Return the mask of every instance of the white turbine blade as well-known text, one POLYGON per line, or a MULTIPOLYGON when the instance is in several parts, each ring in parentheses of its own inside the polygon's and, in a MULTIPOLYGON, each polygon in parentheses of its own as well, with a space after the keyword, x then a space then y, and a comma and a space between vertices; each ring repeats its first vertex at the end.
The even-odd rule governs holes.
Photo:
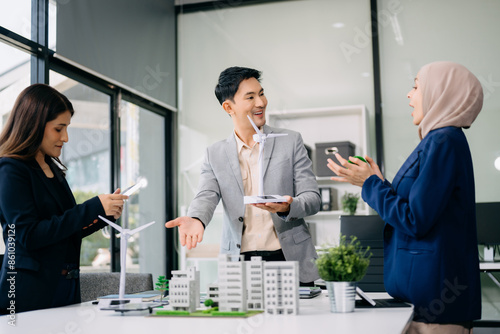
POLYGON ((126 189, 123 193, 123 195, 129 196, 131 195, 139 189, 141 188, 141 185, 138 183, 137 183, 132 186, 126 189))
POLYGON ((267 138, 278 137, 282 136, 286 136, 289 134, 269 134, 268 133, 267 138))
POLYGON ((263 134, 258 128, 249 115, 247 115, 247 116, 251 123, 257 134, 261 135, 263 134))
POLYGON ((104 217, 103 217, 99 215, 98 216, 99 218, 114 228, 120 232, 124 232, 123 231, 122 227, 112 222, 104 217))
POLYGON ((137 180, 136 184, 133 185, 125 190, 122 194, 128 196, 132 195, 134 193, 139 189, 147 187, 148 183, 147 179, 144 177, 139 177, 137 180))
POLYGON ((129 235, 132 235, 150 226, 156 222, 154 221, 152 222, 151 222, 142 226, 138 227, 134 229, 129 232, 129 235))

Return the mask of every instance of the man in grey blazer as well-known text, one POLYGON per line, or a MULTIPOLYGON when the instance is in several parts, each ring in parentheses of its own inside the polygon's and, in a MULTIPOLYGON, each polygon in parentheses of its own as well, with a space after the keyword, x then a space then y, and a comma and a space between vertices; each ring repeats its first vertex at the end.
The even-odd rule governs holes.
POLYGON ((315 214, 319 211, 321 201, 316 180, 300 134, 294 131, 269 127, 266 123, 265 114, 267 101, 260 83, 260 71, 241 67, 230 67, 221 73, 215 91, 217 97, 223 108, 230 116, 234 124, 234 132, 227 138, 208 147, 202 167, 198 192, 190 205, 187 216, 177 218, 166 223, 166 228, 179 227, 181 245, 191 249, 202 241, 204 230, 211 220, 216 207, 221 199, 224 210, 223 227, 221 245, 221 253, 236 255, 244 255, 247 260, 252 256, 260 256, 267 261, 286 260, 299 262, 299 274, 301 283, 309 284, 320 277, 313 261, 317 256, 309 231, 303 218, 315 214), (265 133, 286 133, 288 136, 268 138, 265 144, 263 161, 264 165, 264 194, 284 195, 286 202, 244 205, 244 196, 258 195, 258 183, 259 175, 257 166, 259 145, 253 138, 255 131, 246 115, 251 117, 255 124, 265 133))

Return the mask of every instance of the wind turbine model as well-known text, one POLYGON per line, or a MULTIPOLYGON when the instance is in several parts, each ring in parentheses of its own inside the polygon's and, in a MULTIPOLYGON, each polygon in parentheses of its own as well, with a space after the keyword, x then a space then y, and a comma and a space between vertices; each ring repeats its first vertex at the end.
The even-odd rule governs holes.
POLYGON ((126 189, 122 194, 128 196, 132 195, 133 193, 142 188, 143 188, 147 187, 148 183, 147 179, 143 177, 140 177, 137 179, 137 183, 126 189))
POLYGON ((124 298, 125 292, 125 288, 126 266, 126 255, 129 237, 138 232, 150 226, 156 222, 154 221, 139 227, 132 230, 122 227, 99 215, 98 217, 105 222, 120 232, 120 262, 121 270, 120 275, 119 296, 119 300, 118 304, 123 304, 129 302, 124 298))
POLYGON ((282 136, 286 136, 288 134, 266 134, 262 133, 253 121, 249 115, 247 116, 256 132, 253 136, 254 141, 259 142, 259 156, 258 160, 259 168, 259 189, 258 196, 244 196, 244 204, 268 203, 269 202, 286 202, 286 198, 282 196, 278 195, 264 195, 264 189, 263 182, 264 178, 263 163, 263 158, 264 146, 267 138, 270 138, 282 136))

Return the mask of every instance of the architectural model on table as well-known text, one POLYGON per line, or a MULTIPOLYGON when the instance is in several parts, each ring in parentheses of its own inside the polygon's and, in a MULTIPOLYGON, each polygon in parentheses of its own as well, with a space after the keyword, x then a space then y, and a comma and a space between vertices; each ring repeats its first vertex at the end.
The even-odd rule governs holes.
POLYGON ((219 305, 219 285, 216 283, 212 283, 208 285, 207 290, 207 294, 206 299, 210 299, 213 301, 213 305, 214 307, 219 305))
POLYGON ((250 261, 246 261, 245 263, 247 267, 246 269, 247 299, 247 310, 264 310, 264 292, 263 279, 264 271, 263 262, 261 257, 253 256, 250 261))
POLYGON ((294 261, 278 261, 274 262, 264 262, 264 269, 265 311, 270 314, 298 314, 299 310, 299 292, 298 269, 298 262, 294 261))
POLYGON ((244 312, 248 310, 260 310, 264 309, 268 314, 298 314, 299 308, 299 293, 298 262, 294 261, 286 261, 268 262, 262 261, 261 257, 252 257, 250 261, 243 261, 242 256, 240 261, 232 262, 230 255, 222 254, 219 257, 219 310, 224 311, 235 311, 244 312))
POLYGON ((200 303, 200 272, 194 267, 189 267, 185 270, 172 271, 172 277, 169 283, 169 301, 173 310, 195 312, 200 303))
MULTIPOLYGON (((213 283, 208 286, 207 299, 211 299, 218 304, 219 312, 242 312, 262 310, 270 314, 292 314, 297 315, 299 310, 299 294, 298 261, 286 261, 266 262, 260 257, 252 257, 250 261, 244 261, 244 255, 234 259, 230 254, 220 254, 218 264, 218 284, 213 283)), ((169 284, 169 301, 174 311, 187 311, 191 313, 195 312, 200 305, 200 274, 195 267, 189 267, 185 270, 172 271, 172 278, 169 284)))
POLYGON ((227 254, 220 254, 219 257, 218 267, 219 293, 219 311, 230 312, 247 312, 247 305, 246 268, 244 256, 240 256, 240 261, 231 261, 231 255, 227 254))

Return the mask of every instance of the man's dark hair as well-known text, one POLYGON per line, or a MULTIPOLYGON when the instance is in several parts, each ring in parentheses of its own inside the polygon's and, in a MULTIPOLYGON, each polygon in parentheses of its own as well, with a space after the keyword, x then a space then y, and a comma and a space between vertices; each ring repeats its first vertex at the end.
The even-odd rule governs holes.
POLYGON ((239 86, 242 81, 247 79, 254 78, 260 81, 261 72, 254 69, 242 67, 230 67, 221 72, 218 82, 215 88, 215 94, 220 104, 222 105, 224 101, 228 99, 234 102, 234 96, 238 90, 239 86))

